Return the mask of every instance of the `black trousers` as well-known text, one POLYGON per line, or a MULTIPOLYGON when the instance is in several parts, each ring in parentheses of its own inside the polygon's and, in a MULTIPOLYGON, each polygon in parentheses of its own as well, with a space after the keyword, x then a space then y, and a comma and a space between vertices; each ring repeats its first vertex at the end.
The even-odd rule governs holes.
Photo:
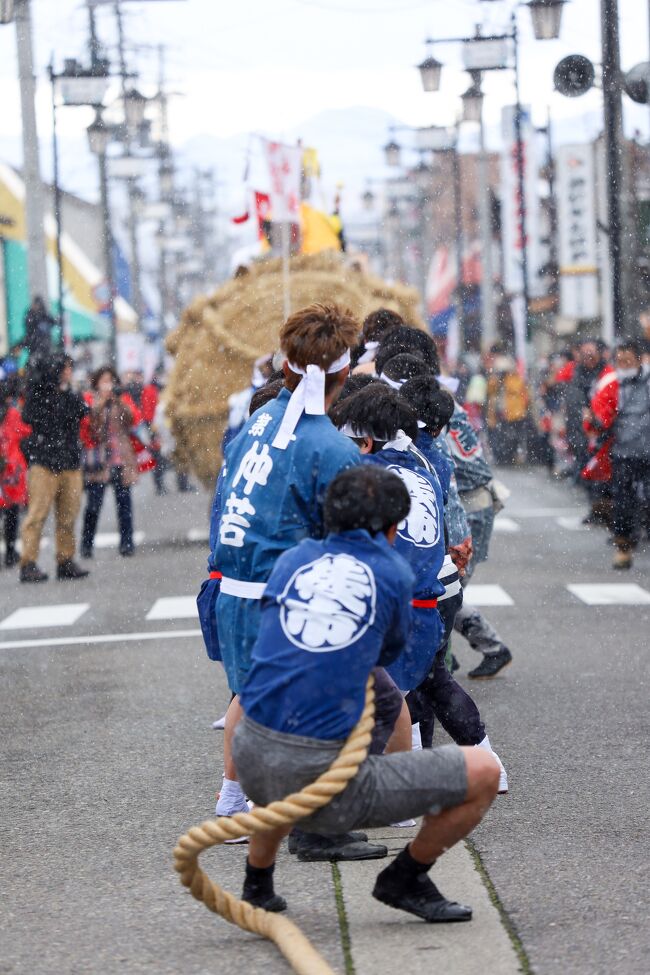
POLYGON ((6 551, 8 552, 14 549, 17 540, 19 519, 19 505, 11 505, 0 510, 0 514, 2 514, 4 519, 4 538, 6 551))
POLYGON ((109 484, 113 487, 115 498, 120 540, 120 551, 129 551, 133 549, 133 524, 131 491, 130 487, 123 484, 121 468, 112 468, 109 483, 87 483, 86 488, 87 501, 84 514, 81 546, 84 551, 91 552, 93 547, 96 532, 103 503, 105 491, 109 484))
POLYGON ((646 510, 650 504, 650 460, 630 458, 612 458, 613 475, 612 480, 612 529, 614 536, 626 541, 633 541, 638 536, 640 527, 646 520, 646 510))
POLYGON ((448 670, 445 657, 456 614, 462 602, 462 594, 438 603, 438 610, 446 628, 441 645, 435 657, 431 672, 415 691, 408 693, 407 700, 413 723, 420 722, 423 747, 431 747, 435 717, 456 744, 464 746, 478 745, 485 736, 485 728, 475 702, 448 670))

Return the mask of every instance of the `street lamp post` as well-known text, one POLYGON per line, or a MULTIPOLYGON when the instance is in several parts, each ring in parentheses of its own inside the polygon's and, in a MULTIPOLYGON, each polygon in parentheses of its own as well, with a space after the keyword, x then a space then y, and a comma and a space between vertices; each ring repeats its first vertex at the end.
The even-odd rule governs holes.
POLYGON ((35 106, 35 83, 33 62, 31 13, 30 0, 15 0, 14 5, 8 4, 3 12, 7 23, 12 13, 15 20, 22 121, 23 177, 25 188, 25 212, 29 289, 31 298, 40 294, 48 304, 48 289, 45 234, 44 229, 44 193, 40 170, 39 147, 35 106))
POLYGON ((107 152, 111 134, 109 129, 104 123, 101 109, 97 108, 94 122, 87 129, 90 151, 97 156, 99 168, 100 194, 103 233, 102 234, 105 270, 108 294, 107 303, 109 318, 109 356, 111 365, 116 368, 117 362, 117 319, 115 307, 115 290, 113 270, 113 240, 111 226, 110 208, 107 171, 107 152))

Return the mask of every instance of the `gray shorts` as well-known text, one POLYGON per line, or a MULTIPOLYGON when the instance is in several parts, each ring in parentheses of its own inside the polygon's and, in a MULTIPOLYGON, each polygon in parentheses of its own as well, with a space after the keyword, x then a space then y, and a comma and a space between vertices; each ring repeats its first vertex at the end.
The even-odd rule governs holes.
MULTIPOLYGON (((338 834, 355 829, 380 827, 428 813, 434 815, 464 802, 467 791, 466 765, 462 751, 454 744, 433 749, 367 757, 355 778, 349 782, 345 790, 325 807, 301 821, 307 830, 327 834, 338 834)), ((244 716, 236 728, 233 745, 233 754, 239 780, 247 795, 258 805, 267 805, 307 786, 330 766, 343 745, 342 741, 329 742, 281 733, 262 726, 244 716)))

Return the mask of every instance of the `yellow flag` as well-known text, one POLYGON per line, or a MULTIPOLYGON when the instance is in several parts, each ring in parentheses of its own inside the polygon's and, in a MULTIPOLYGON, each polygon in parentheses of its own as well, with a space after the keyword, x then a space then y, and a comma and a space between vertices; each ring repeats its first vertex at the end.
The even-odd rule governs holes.
POLYGON ((341 251, 341 242, 332 218, 325 213, 315 209, 308 204, 303 202, 301 206, 301 245, 300 252, 304 254, 313 254, 328 250, 341 251))

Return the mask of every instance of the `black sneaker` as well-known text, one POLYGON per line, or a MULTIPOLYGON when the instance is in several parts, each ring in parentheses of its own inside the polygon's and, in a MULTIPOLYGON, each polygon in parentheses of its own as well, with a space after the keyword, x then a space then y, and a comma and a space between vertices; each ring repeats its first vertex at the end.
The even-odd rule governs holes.
POLYGON ((472 920, 472 908, 446 899, 426 874, 418 875, 415 890, 397 890, 382 877, 384 870, 378 876, 371 896, 390 907, 411 913, 429 923, 447 923, 468 921, 472 920))
POLYGON ((80 554, 83 559, 93 559, 93 546, 81 544, 83 545, 80 548, 80 554))
POLYGON ((367 860, 384 858, 389 854, 386 846, 382 845, 350 840, 351 833, 338 836, 321 836, 317 834, 307 834, 298 848, 297 859, 302 862, 329 862, 367 860))
POLYGON ((82 568, 71 559, 58 563, 57 570, 57 580, 72 580, 84 578, 89 575, 89 571, 82 568))
POLYGON ((512 662, 512 654, 505 646, 502 649, 494 653, 485 654, 481 663, 474 669, 468 673, 468 677, 474 679, 492 679, 501 671, 512 662))
MULTIPOLYGON (((307 833, 295 826, 288 837, 288 852, 291 854, 297 854, 303 845, 308 846, 323 839, 317 834, 307 833)), ((369 840, 367 834, 363 832, 351 832, 334 838, 340 842, 344 841, 348 843, 365 843, 369 840)))
POLYGON ((248 893, 245 887, 241 899, 245 902, 269 912, 274 913, 279 913, 287 910, 287 901, 282 897, 274 893, 269 895, 248 893))
POLYGON ((21 566, 19 578, 22 583, 40 583, 48 580, 48 575, 39 568, 35 562, 27 562, 21 566))

